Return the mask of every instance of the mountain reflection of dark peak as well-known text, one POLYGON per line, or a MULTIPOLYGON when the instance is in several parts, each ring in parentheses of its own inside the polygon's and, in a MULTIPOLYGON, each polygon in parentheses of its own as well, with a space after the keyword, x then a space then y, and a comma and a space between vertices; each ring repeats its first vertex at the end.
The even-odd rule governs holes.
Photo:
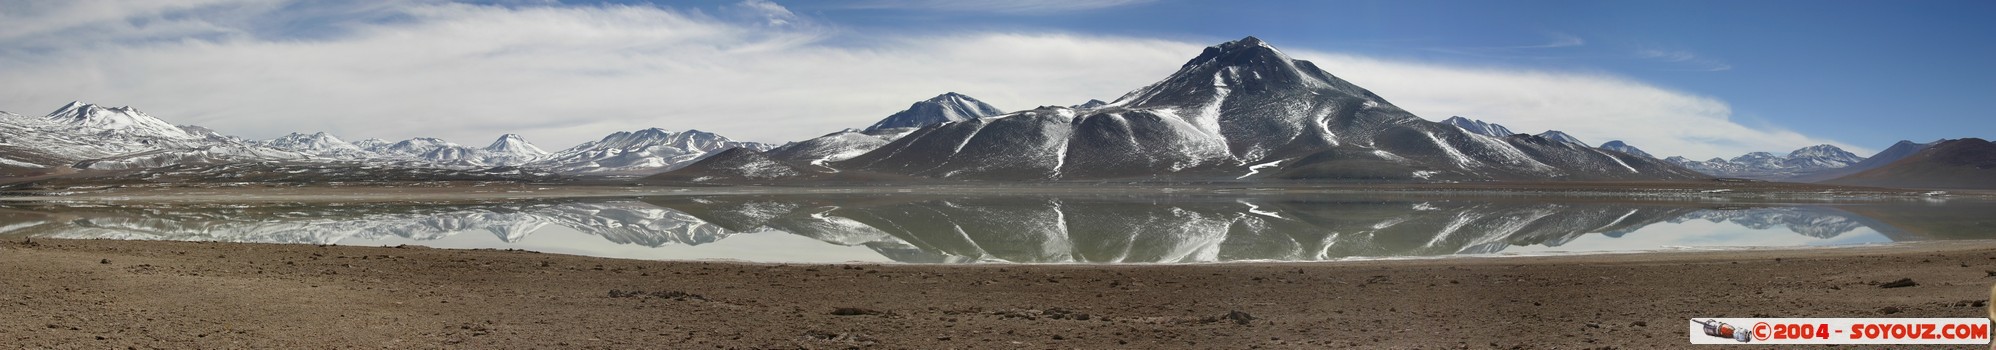
POLYGON ((390 239, 434 240, 466 233, 489 234, 501 242, 519 242, 547 226, 562 226, 616 243, 652 247, 714 243, 740 233, 773 231, 797 235, 835 245, 865 247, 896 261, 923 263, 998 261, 1030 263, 1121 263, 1327 260, 1354 257, 1385 257, 1499 253, 1516 246, 1559 247, 1591 233, 1614 239, 1656 223, 1727 222, 1758 230, 1781 228, 1810 237, 1829 238, 1867 227, 1898 240, 1909 235, 1877 220, 1832 207, 1715 208, 1693 203, 1629 202, 1556 202, 1550 201, 1276 196, 1266 197, 1054 197, 1008 196, 960 197, 909 195, 887 196, 795 196, 660 197, 630 200, 443 205, 162 206, 145 207, 30 205, 0 206, 0 235, 69 238, 141 239, 323 244, 390 239))

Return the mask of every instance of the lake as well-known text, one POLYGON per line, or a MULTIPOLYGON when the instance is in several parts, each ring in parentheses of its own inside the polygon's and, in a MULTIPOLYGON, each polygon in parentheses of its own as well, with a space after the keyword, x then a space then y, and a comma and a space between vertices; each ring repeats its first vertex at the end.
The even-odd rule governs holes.
POLYGON ((728 260, 766 262, 1036 263, 1180 263, 1498 256, 1715 249, 1842 246, 1913 241, 1996 238, 1996 203, 1978 200, 1818 201, 1751 203, 1673 199, 1499 196, 1478 197, 1355 195, 1212 195, 964 196, 897 194, 889 195, 735 195, 556 200, 470 204, 76 204, 20 203, 0 205, 0 236, 90 239, 162 240, 513 249, 603 257, 664 260, 728 260))

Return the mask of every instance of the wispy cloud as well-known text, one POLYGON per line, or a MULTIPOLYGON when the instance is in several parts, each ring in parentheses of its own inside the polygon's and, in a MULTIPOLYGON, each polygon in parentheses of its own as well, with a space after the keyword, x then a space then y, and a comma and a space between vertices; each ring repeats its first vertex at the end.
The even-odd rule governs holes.
MULTIPOLYGON (((348 138, 430 136, 477 144, 503 133, 520 133, 550 148, 565 147, 615 131, 651 127, 707 130, 747 140, 781 142, 869 124, 913 101, 948 91, 962 92, 1010 109, 1073 104, 1092 98, 1109 99, 1162 78, 1211 43, 1043 32, 986 32, 879 34, 856 40, 826 40, 854 34, 808 24, 813 20, 765 2, 745 2, 719 12, 649 6, 481 5, 418 2, 331 11, 369 14, 323 24, 337 33, 307 40, 266 36, 249 18, 287 19, 286 4, 244 3, 136 11, 58 30, 16 29, 0 41, 0 109, 36 115, 71 100, 138 106, 171 122, 197 124, 246 137, 267 138, 294 131, 329 131, 348 138), (124 24, 130 19, 169 18, 209 32, 245 34, 183 36, 187 29, 124 24), (141 43, 62 40, 76 33, 155 38, 141 43), (7 49, 22 41, 44 43, 38 50, 7 49)), ((1507 124, 1518 130, 1562 129, 1594 142, 1620 138, 1656 153, 1698 157, 1729 156, 1748 150, 1780 150, 1827 142, 1791 132, 1741 126, 1723 101, 1603 75, 1425 64, 1332 53, 1275 43, 1432 120, 1458 114, 1507 124)), ((0 14, 0 24, 16 19, 11 11, 0 14)))
POLYGON ((768 26, 789 26, 799 20, 798 16, 787 8, 767 0, 745 0, 734 5, 731 9, 758 19, 768 26))
POLYGON ((1638 58, 1671 64, 1671 67, 1666 69, 1693 71, 1725 71, 1733 68, 1730 64, 1714 59, 1704 57, 1690 51, 1649 48, 1640 48, 1635 51, 1634 56, 1638 58))
POLYGON ((1546 32, 1547 37, 1543 42, 1531 44, 1502 46, 1475 46, 1467 47, 1457 46, 1424 48, 1428 51, 1480 58, 1513 59, 1523 59, 1536 60, 1570 58, 1575 57, 1571 51, 1563 50, 1547 50, 1557 49, 1575 48, 1585 46, 1588 42, 1580 37, 1562 32, 1546 32))
POLYGON ((1551 32, 1547 34, 1550 36, 1550 40, 1544 43, 1531 45, 1514 46, 1508 47, 1514 49, 1539 49, 1560 48, 1584 46, 1587 42, 1582 38, 1570 34, 1555 32, 1551 32))
POLYGON ((1155 0, 870 0, 848 4, 844 7, 860 9, 901 9, 970 12, 989 12, 1015 14, 1041 14, 1102 9, 1145 4, 1155 0))

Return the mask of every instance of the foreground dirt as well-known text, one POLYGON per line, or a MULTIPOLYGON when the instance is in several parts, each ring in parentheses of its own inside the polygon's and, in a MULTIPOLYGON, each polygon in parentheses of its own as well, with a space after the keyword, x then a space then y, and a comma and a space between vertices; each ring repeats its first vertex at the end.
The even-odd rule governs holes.
POLYGON ((0 248, 0 347, 45 348, 1173 348, 1687 348, 1687 318, 1700 317, 1982 317, 1996 269, 1996 242, 1976 241, 1861 248, 1364 262, 1139 266, 1063 265, 1050 266, 816 265, 633 261, 509 251, 214 243, 12 239, 0 248), (1910 277, 1918 286, 1885 289, 1878 284, 1910 277))

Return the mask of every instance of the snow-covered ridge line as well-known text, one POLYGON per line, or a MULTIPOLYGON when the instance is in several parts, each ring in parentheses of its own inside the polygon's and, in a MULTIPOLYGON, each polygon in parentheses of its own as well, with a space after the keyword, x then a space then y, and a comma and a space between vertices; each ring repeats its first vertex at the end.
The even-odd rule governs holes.
POLYGON ((129 107, 108 107, 77 101, 38 118, 0 112, 0 147, 0 167, 38 169, 56 165, 71 165, 83 170, 126 170, 185 165, 275 161, 286 162, 357 162, 378 166, 449 169, 474 169, 518 166, 547 168, 571 174, 612 172, 648 174, 668 170, 726 148, 739 147, 767 150, 766 144, 733 141, 697 130, 681 133, 648 128, 641 136, 686 134, 691 136, 624 139, 615 145, 616 150, 592 150, 583 148, 603 145, 599 142, 571 148, 560 155, 536 146, 517 134, 505 134, 483 147, 466 146, 434 138, 422 137, 393 142, 374 139, 349 142, 327 132, 303 133, 296 132, 268 140, 250 140, 223 135, 206 128, 188 125, 177 126, 129 107), (575 157, 583 152, 597 157, 575 157))

